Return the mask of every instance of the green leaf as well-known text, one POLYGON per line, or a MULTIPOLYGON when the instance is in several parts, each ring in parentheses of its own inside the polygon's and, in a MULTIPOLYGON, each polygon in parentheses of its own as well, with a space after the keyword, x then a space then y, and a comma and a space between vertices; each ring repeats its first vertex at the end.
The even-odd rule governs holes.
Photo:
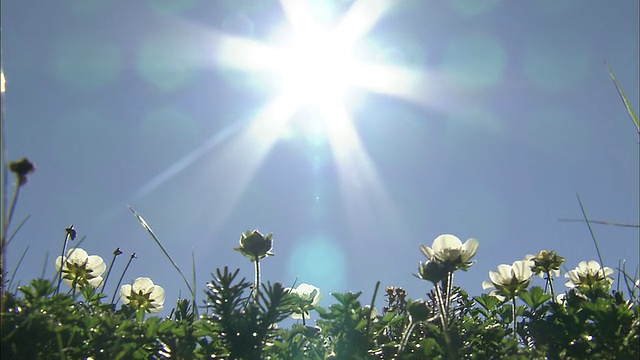
POLYGON ((519 294, 519 298, 523 300, 529 307, 532 311, 536 311, 541 306, 552 297, 550 294, 545 294, 543 289, 540 287, 533 287, 528 291, 523 291, 519 294))

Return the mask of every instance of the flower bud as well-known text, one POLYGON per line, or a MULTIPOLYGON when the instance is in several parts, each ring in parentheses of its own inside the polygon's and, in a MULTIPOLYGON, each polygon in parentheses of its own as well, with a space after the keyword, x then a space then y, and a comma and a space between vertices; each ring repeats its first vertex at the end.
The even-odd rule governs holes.
POLYGON ((17 161, 9 163, 9 167, 10 171, 15 173, 18 180, 18 183, 20 186, 25 184, 27 181, 27 175, 35 171, 35 166, 27 158, 23 158, 17 161))
POLYGON ((446 278, 447 274, 447 270, 443 264, 438 262, 428 261, 424 263, 420 262, 419 269, 419 274, 421 279, 429 281, 435 284, 441 281, 446 278))
POLYGON ((233 249, 238 251, 253 261, 269 256, 275 255, 271 252, 273 245, 272 234, 265 236, 261 234, 257 229, 252 232, 250 230, 243 233, 239 241, 240 247, 233 249))
POLYGON ((431 313, 431 309, 429 307, 423 300, 418 300, 414 302, 408 302, 407 309, 411 317, 411 321, 414 322, 426 321, 431 313))

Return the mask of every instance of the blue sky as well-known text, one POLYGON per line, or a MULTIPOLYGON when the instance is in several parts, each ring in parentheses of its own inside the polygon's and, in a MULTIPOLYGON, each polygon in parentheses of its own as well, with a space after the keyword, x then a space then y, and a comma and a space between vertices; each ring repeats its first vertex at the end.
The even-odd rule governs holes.
MULTIPOLYGON (((561 218, 580 219, 579 194, 590 218, 638 225, 638 136, 605 69, 605 60, 617 75, 634 107, 638 109, 638 1, 563 1, 280 1, 30 1, 2 2, 2 64, 8 84, 4 99, 6 149, 10 160, 28 156, 38 167, 22 190, 13 225, 29 214, 30 218, 9 247, 8 268, 11 274, 25 248, 29 248, 13 282, 23 284, 40 275, 46 258, 45 276, 51 277, 69 223, 86 239, 80 247, 109 261, 116 246, 122 249, 106 289, 110 296, 130 253, 137 253, 124 281, 147 275, 166 289, 168 309, 179 295, 189 296, 180 276, 129 211, 128 204, 144 216, 177 263, 189 275, 194 252, 199 297, 217 266, 240 267, 243 275, 252 280, 252 264, 233 249, 245 229, 273 233, 275 257, 263 260, 263 279, 291 285, 294 281, 312 283, 325 291, 323 306, 332 303, 328 291, 364 291, 362 302, 369 302, 375 283, 404 287, 412 298, 422 298, 431 287, 412 276, 423 257, 418 248, 443 233, 480 240, 475 266, 456 277, 456 284, 477 296, 489 270, 550 248, 567 258, 566 269, 598 256, 585 223, 556 221, 561 218), (331 44, 303 36, 311 23, 324 30, 340 29, 353 63, 348 67, 334 68, 331 44), (296 36, 311 56, 299 58, 280 50, 296 36), (317 84, 313 89, 298 87, 310 83, 317 84)), ((624 258, 631 274, 638 266, 638 229, 594 225, 606 266, 615 267, 624 258)))

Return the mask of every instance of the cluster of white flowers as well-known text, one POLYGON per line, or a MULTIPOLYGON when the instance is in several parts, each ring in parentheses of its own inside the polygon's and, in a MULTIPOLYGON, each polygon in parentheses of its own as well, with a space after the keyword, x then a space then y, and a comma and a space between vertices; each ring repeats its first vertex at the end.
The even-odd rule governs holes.
MULTIPOLYGON (((564 259, 549 251, 544 251, 537 255, 528 255, 525 260, 516 261, 512 265, 502 264, 498 266, 498 271, 490 271, 489 274, 490 281, 485 281, 482 283, 483 289, 493 289, 489 294, 504 300, 504 298, 512 298, 528 287, 535 272, 546 272, 559 277, 560 273, 557 267, 564 259), (543 259, 551 259, 555 259, 548 262, 548 265, 544 271, 540 270, 544 263, 543 259)), ((614 271, 608 267, 603 267, 595 260, 589 261, 581 261, 576 268, 567 272, 564 276, 567 280, 565 285, 572 289, 587 289, 600 284, 610 286, 614 279, 610 277, 614 271)), ((565 301, 562 293, 556 300, 559 302, 565 301)))
MULTIPOLYGON (((106 269, 106 264, 100 256, 96 255, 90 255, 84 250, 80 248, 75 248, 68 251, 65 257, 59 256, 56 260, 55 264, 57 271, 61 271, 63 281, 69 286, 77 289, 81 289, 88 285, 95 287, 101 285, 104 280, 102 276, 106 269)), ((156 313, 162 311, 165 298, 165 292, 163 288, 154 284, 150 278, 146 277, 139 277, 131 284, 122 285, 120 292, 122 302, 137 309, 142 309, 149 313, 156 313)))

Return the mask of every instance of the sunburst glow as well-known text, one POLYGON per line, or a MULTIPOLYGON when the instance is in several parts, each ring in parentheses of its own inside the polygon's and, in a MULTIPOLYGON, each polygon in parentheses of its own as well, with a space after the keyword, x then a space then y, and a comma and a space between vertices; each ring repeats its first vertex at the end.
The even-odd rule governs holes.
MULTIPOLYGON (((349 208, 363 206, 363 200, 355 197, 367 196, 365 203, 387 210, 386 219, 397 219, 391 199, 387 194, 373 163, 362 145, 350 114, 351 96, 358 92, 369 92, 396 97, 416 102, 423 102, 425 94, 425 74, 418 70, 381 62, 375 57, 360 60, 354 53, 356 48, 366 42, 368 33, 394 4, 393 0, 356 0, 333 28, 321 27, 307 1, 280 0, 287 22, 274 30, 268 41, 262 42, 217 32, 213 40, 215 49, 215 60, 223 68, 239 71, 264 80, 261 84, 276 93, 271 101, 258 110, 253 120, 219 152, 219 160, 243 158, 242 165, 234 169, 234 188, 225 192, 225 202, 231 205, 236 202, 275 143, 284 137, 292 135, 292 129, 300 129, 313 124, 313 133, 322 135, 331 147, 341 182, 340 186, 349 208), (305 122, 299 114, 314 110, 322 121, 319 130, 317 122, 305 122), (248 142, 251 142, 250 151, 246 151, 248 142), (298 120, 294 127, 293 120, 298 120)), ((352 209, 346 209, 351 214, 358 214, 352 209)), ((370 214, 377 217, 382 214, 370 214)))

